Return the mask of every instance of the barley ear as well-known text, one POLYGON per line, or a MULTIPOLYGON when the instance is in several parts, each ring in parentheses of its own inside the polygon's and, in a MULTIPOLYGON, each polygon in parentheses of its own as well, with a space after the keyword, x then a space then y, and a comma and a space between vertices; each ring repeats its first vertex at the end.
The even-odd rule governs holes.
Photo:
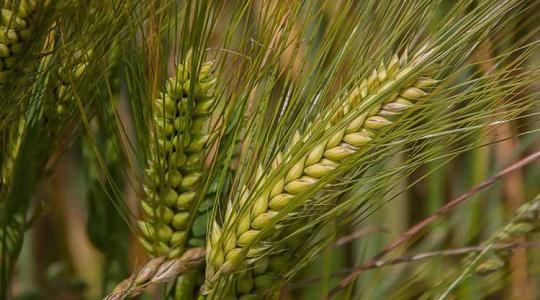
MULTIPOLYGON (((382 133, 393 126, 396 117, 410 110, 416 101, 427 97, 436 81, 421 81, 420 86, 416 85, 420 77, 414 79, 408 78, 411 67, 417 62, 413 60, 409 61, 406 55, 402 55, 398 60, 392 60, 389 66, 382 65, 365 79, 346 97, 339 101, 339 109, 327 118, 319 118, 323 120, 330 120, 330 124, 312 124, 321 128, 326 128, 327 137, 316 142, 312 149, 294 163, 284 160, 293 156, 289 153, 278 154, 273 163, 273 171, 262 179, 263 186, 269 186, 269 193, 263 192, 253 193, 264 197, 251 202, 252 208, 250 212, 242 215, 235 213, 246 211, 239 205, 235 207, 235 202, 230 203, 233 212, 226 218, 220 238, 211 235, 210 240, 219 242, 213 243, 207 254, 207 263, 211 266, 207 271, 204 292, 209 293, 223 275, 236 271, 245 261, 244 255, 250 256, 255 255, 257 247, 262 247, 257 243, 265 237, 264 233, 270 225, 278 222, 279 212, 293 202, 297 196, 313 188, 321 178, 331 175, 344 161, 360 151, 365 149, 382 133), (389 95, 365 113, 359 114, 356 110, 362 101, 371 101, 380 95, 389 95), (286 161, 291 166, 282 177, 275 177, 286 161), (391 93, 387 91, 391 85, 400 85, 397 93, 391 93), (343 119, 352 120, 344 126, 340 124, 343 119)), ((307 140, 309 136, 310 128, 304 139, 298 134, 296 140, 307 140)), ((269 277, 262 277, 260 283, 270 281, 269 277)), ((271 236, 279 236, 279 232, 274 229, 271 236)), ((263 274, 270 276, 274 274, 263 274)))

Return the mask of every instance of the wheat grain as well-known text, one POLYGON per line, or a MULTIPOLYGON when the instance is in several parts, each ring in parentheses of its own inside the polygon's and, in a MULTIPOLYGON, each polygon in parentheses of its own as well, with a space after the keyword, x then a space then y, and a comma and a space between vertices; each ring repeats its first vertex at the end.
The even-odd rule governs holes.
POLYGON ((24 44, 30 37, 32 18, 37 8, 37 3, 33 0, 22 0, 16 10, 13 10, 2 8, 0 15, 0 88, 8 82, 13 71, 15 70, 17 62, 17 56, 21 54, 24 50, 24 44))
MULTIPOLYGON (((277 171, 284 163, 285 154, 278 154, 273 162, 273 172, 262 178, 263 186, 270 186, 268 190, 255 194, 260 195, 251 205, 249 210, 241 210, 245 202, 241 198, 237 207, 229 203, 223 227, 214 222, 210 236, 210 243, 207 247, 207 271, 204 292, 210 292, 221 275, 235 271, 243 262, 244 249, 260 239, 260 233, 274 222, 276 215, 298 195, 310 189, 323 177, 331 174, 339 166, 341 162, 367 146, 376 137, 379 130, 393 124, 390 117, 402 114, 413 106, 413 101, 426 96, 428 91, 437 83, 431 78, 419 76, 412 81, 404 77, 411 72, 411 66, 419 61, 422 57, 417 57, 409 63, 406 53, 400 57, 394 56, 387 66, 383 65, 373 71, 370 76, 351 92, 345 100, 340 102, 340 108, 331 118, 331 125, 327 126, 330 137, 322 140, 288 169, 283 177, 276 178, 277 171), (340 120, 353 114, 360 101, 368 101, 369 97, 374 97, 389 85, 396 82, 401 83, 399 92, 389 96, 382 102, 368 112, 356 117, 344 127, 337 126, 340 120)), ((303 136, 297 131, 290 145, 310 138, 309 131, 303 136)), ((260 249, 255 246, 247 250, 247 257, 256 256, 260 249)), ((265 274, 259 280, 261 286, 270 281, 270 277, 265 274)), ((246 190, 242 195, 246 196, 250 193, 246 190)))
POLYGON ((178 65, 177 74, 168 81, 166 90, 154 103, 155 118, 153 124, 156 129, 151 139, 157 141, 157 147, 153 148, 149 161, 149 166, 146 170, 145 190, 147 197, 140 203, 146 217, 138 222, 142 233, 141 243, 150 254, 154 256, 166 255, 170 257, 178 257, 184 250, 184 245, 188 239, 189 231, 188 227, 199 183, 203 174, 202 164, 205 153, 204 149, 208 139, 207 124, 214 99, 209 92, 216 80, 210 73, 212 62, 206 62, 199 71, 197 79, 193 77, 184 65, 178 65), (190 100, 194 101, 192 110, 190 106, 190 100))

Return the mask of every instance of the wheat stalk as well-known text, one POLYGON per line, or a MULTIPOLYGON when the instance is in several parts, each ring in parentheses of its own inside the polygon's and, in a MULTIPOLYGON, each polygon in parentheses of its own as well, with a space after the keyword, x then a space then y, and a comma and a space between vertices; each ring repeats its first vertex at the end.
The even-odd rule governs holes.
POLYGON ((15 11, 8 9, 2 8, 0 15, 0 88, 8 82, 12 73, 15 69, 17 62, 17 56, 23 53, 24 49, 24 43, 30 38, 31 30, 32 18, 37 8, 37 3, 33 0, 22 0, 15 11))
MULTIPOLYGON (((210 243, 207 247, 207 272, 203 293, 210 293, 221 276, 237 270, 238 266, 244 263, 244 256, 256 257, 262 248, 252 245, 261 239, 261 233, 277 222, 281 211, 291 203, 295 197, 309 190, 316 185, 320 179, 330 175, 339 167, 342 162, 370 144, 380 130, 394 124, 388 119, 402 114, 413 107, 413 101, 428 95, 428 91, 435 86, 436 81, 428 77, 417 76, 412 80, 408 77, 414 66, 421 63, 425 55, 420 55, 409 61, 406 53, 399 58, 396 54, 387 65, 382 64, 376 69, 340 103, 339 109, 331 117, 326 129, 330 137, 319 141, 314 147, 294 163, 285 164, 287 155, 279 153, 273 161, 273 172, 264 177, 260 171, 262 186, 270 186, 267 190, 255 194, 259 195, 255 201, 249 202, 241 198, 237 207, 230 203, 222 227, 215 221, 209 238, 210 243), (389 87, 396 83, 400 84, 399 92, 389 95, 381 102, 367 112, 359 115, 356 110, 362 100, 368 102, 388 92, 389 87), (284 165, 292 165, 281 178, 276 176, 284 165), (346 126, 338 126, 340 121, 355 115, 356 115, 346 126), (249 209, 245 209, 244 205, 248 205, 249 209)), ((311 139, 309 132, 303 136, 297 131, 289 148, 302 141, 311 139)), ((279 236, 279 231, 272 230, 273 236, 279 236)), ((242 197, 247 199, 248 193, 243 192, 242 197)), ((316 123, 312 127, 322 126, 316 123)), ((261 281, 269 278, 265 277, 261 281)))
POLYGON ((469 200, 475 195, 495 183, 502 178, 534 162, 540 158, 540 151, 538 151, 520 160, 513 163, 509 166, 475 186, 458 197, 449 201, 443 206, 424 219, 412 226, 406 231, 386 245, 381 251, 359 266, 355 267, 349 273, 328 295, 332 296, 352 283, 362 272, 371 268, 376 262, 414 237, 420 232, 428 227, 429 225, 443 217, 460 205, 469 200))
POLYGON ((205 252, 204 248, 193 248, 186 251, 180 258, 170 259, 166 257, 158 257, 151 260, 144 264, 138 271, 134 273, 127 279, 118 284, 112 292, 103 299, 105 300, 115 300, 124 299, 128 297, 133 297, 141 293, 150 285, 166 283, 176 278, 177 276, 198 265, 204 261, 205 252))
POLYGON ((209 92, 216 80, 210 73, 213 62, 204 63, 199 71, 193 74, 187 69, 190 64, 189 57, 185 65, 178 65, 177 74, 168 81, 166 90, 154 103, 154 109, 156 113, 153 124, 156 129, 150 139, 157 141, 157 147, 152 147, 144 187, 147 197, 141 201, 141 206, 145 216, 139 223, 142 235, 140 241, 147 251, 154 256, 162 256, 177 257, 183 253, 185 244, 188 238, 193 206, 196 199, 198 187, 203 174, 203 161, 205 154, 204 150, 208 139, 208 122, 211 109, 215 100, 209 92), (194 101, 193 108, 190 108, 190 100, 194 101))

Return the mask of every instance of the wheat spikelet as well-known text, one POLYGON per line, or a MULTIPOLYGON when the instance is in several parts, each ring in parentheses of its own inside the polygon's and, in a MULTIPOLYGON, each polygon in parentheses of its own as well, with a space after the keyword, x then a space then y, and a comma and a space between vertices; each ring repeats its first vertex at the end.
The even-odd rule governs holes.
MULTIPOLYGON (((412 81, 406 78, 414 65, 426 56, 419 56, 409 61, 406 53, 400 57, 394 56, 387 66, 383 64, 375 70, 339 104, 341 108, 331 117, 330 124, 325 128, 331 133, 330 137, 322 140, 289 168, 283 177, 276 178, 275 174, 288 156, 279 153, 273 161, 273 172, 265 176, 259 171, 264 186, 270 186, 268 190, 255 194, 260 196, 251 202, 245 202, 249 195, 248 188, 243 192, 237 206, 229 203, 223 226, 213 223, 207 247, 207 268, 206 281, 203 289, 205 293, 211 292, 220 276, 237 270, 238 266, 244 263, 244 253, 249 257, 257 256, 261 249, 251 245, 260 239, 261 232, 276 221, 275 217, 290 203, 294 197, 310 189, 323 177, 329 175, 346 159, 361 149, 365 149, 377 135, 378 131, 392 125, 391 117, 403 114, 413 106, 413 101, 428 95, 428 91, 437 83, 434 79, 418 76, 412 81), (336 125, 346 117, 353 114, 361 101, 369 101, 369 97, 375 97, 390 85, 400 83, 399 93, 387 96, 384 101, 369 111, 356 117, 344 127, 336 125), (246 203, 250 205, 248 210, 242 208, 246 203)), ((297 131, 290 145, 310 139, 309 128, 304 137, 297 131)), ((259 279, 262 285, 271 279, 267 276, 259 279)), ((273 236, 279 235, 274 231, 273 236)))
POLYGON ((144 186, 147 197, 140 203, 145 216, 139 223, 142 235, 140 240, 144 247, 152 256, 161 256, 178 257, 184 250, 184 245, 189 237, 189 225, 194 201, 197 195, 197 189, 203 174, 202 164, 205 154, 204 150, 208 139, 207 124, 214 99, 209 92, 216 80, 210 73, 212 62, 207 62, 200 68, 197 79, 183 65, 179 65, 175 76, 168 81, 167 89, 154 103, 155 119, 153 124, 156 130, 150 139, 157 141, 157 147, 152 148, 144 186), (194 101, 193 108, 189 108, 191 99, 194 101))
POLYGON ((37 4, 35 0, 22 0, 16 10, 13 10, 2 8, 0 14, 0 88, 8 82, 12 73, 15 69, 17 62, 17 56, 24 52, 24 43, 30 39, 31 32, 32 18, 37 9, 37 4))

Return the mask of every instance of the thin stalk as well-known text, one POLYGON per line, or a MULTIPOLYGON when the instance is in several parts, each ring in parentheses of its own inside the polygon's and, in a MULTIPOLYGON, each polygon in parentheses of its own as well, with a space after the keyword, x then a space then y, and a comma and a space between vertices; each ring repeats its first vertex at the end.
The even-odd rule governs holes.
POLYGON ((359 267, 356 268, 331 291, 328 296, 330 298, 336 295, 341 290, 349 285, 364 271, 372 267, 380 259, 407 241, 429 225, 445 215, 481 191, 485 189, 505 176, 535 161, 540 158, 540 150, 514 163, 471 189, 457 198, 449 202, 430 216, 416 224, 404 233, 387 245, 383 250, 359 267))

